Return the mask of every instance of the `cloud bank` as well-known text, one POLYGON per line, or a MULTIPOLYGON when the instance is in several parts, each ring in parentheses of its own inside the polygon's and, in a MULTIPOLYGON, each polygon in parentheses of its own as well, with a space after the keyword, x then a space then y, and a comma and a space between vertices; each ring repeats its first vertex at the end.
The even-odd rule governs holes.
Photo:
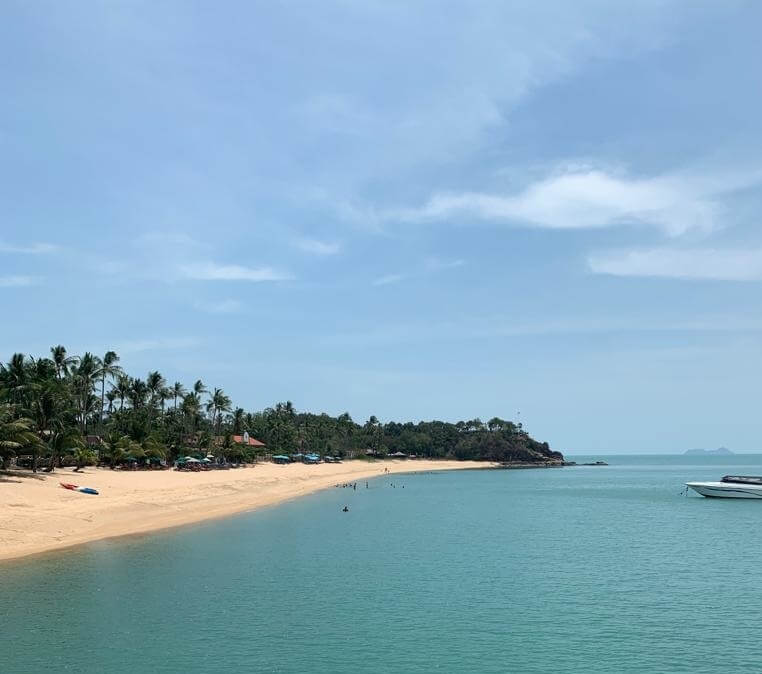
POLYGON ((399 211, 396 215, 399 219, 410 221, 441 220, 457 217, 520 224, 553 229, 575 229, 598 228, 625 225, 647 225, 663 230, 669 236, 676 237, 691 231, 710 232, 721 226, 722 198, 732 192, 762 182, 762 172, 756 171, 727 175, 665 175, 648 178, 630 178, 595 169, 572 169, 536 181, 517 194, 505 195, 475 192, 444 193, 433 196, 422 208, 399 211))
POLYGON ((762 281, 762 249, 721 249, 703 248, 684 249, 656 248, 654 249, 613 251, 591 255, 588 259, 589 269, 595 273, 629 277, 651 277, 693 280, 734 281, 762 281))

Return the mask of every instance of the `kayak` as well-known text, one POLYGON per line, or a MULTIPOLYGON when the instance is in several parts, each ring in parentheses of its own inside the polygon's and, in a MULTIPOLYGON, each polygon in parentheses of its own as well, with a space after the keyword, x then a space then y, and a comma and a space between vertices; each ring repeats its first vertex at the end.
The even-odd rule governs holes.
POLYGON ((80 487, 76 485, 69 483, 59 483, 63 488, 87 494, 98 495, 99 493, 96 489, 88 487, 80 487))

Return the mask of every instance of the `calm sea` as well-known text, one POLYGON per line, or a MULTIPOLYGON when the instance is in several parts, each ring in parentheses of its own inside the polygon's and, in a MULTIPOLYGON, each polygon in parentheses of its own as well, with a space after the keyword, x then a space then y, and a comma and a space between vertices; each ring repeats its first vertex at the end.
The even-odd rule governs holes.
POLYGON ((0 565, 0 670, 4 672, 210 673, 223 672, 762 672, 762 502, 681 496, 684 480, 715 479, 726 473, 762 474, 762 455, 709 458, 646 456, 606 457, 609 467, 514 471, 478 471, 400 476, 358 484, 357 491, 336 489, 247 515, 152 536, 99 543, 30 561, 0 565))

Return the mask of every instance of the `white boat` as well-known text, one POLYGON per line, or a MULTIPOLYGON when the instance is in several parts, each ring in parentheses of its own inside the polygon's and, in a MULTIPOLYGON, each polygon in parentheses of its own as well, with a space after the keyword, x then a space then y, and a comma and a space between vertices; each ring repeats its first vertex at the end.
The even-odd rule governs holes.
POLYGON ((732 498, 762 499, 762 477, 756 476, 724 476, 720 482, 687 482, 685 485, 700 494, 707 497, 732 498))

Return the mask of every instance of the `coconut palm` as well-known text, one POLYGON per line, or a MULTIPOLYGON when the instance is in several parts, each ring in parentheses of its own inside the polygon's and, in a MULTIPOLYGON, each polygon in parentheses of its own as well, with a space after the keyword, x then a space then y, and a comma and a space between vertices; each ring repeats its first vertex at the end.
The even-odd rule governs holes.
POLYGON ((73 472, 79 472, 84 466, 91 465, 94 463, 96 457, 94 452, 88 448, 83 446, 76 447, 73 455, 76 462, 76 467, 73 472))
POLYGON ((7 364, 0 363, 0 379, 6 392, 6 398, 11 402, 18 405, 23 405, 29 388, 30 380, 28 363, 24 355, 20 353, 14 353, 7 364))
POLYGON ((74 450, 85 446, 81 436, 76 427, 69 426, 63 423, 55 423, 48 433, 46 442, 50 456, 48 466, 45 470, 47 472, 52 472, 57 466, 67 451, 74 450))
POLYGON ((132 387, 132 379, 125 374, 118 375, 113 389, 116 393, 120 401, 120 412, 124 406, 124 400, 129 397, 129 394, 132 387))
POLYGON ((113 413, 114 403, 118 396, 118 392, 114 387, 107 392, 105 397, 108 402, 108 407, 107 411, 109 416, 113 413))
POLYGON ((132 408, 136 410, 145 406, 149 394, 149 390, 146 382, 138 378, 132 379, 128 395, 132 408))
POLYGON ((50 348, 52 359, 55 365, 56 371, 56 375, 58 379, 68 376, 70 368, 76 364, 79 359, 75 356, 67 356, 67 351, 65 347, 61 345, 58 345, 50 348))
POLYGON ((0 404, 0 460, 2 460, 2 468, 6 470, 9 459, 18 454, 19 450, 30 447, 40 447, 40 439, 33 430, 33 420, 16 416, 14 406, 8 403, 0 404))
POLYGON ((119 356, 113 351, 107 351, 102 359, 99 359, 100 366, 97 373, 101 380, 101 398, 100 423, 103 424, 105 393, 105 386, 107 378, 112 380, 124 373, 122 369, 118 364, 119 356))
POLYGON ((78 422, 80 426, 80 430, 83 436, 86 432, 88 418, 97 410, 97 400, 93 394, 95 383, 99 376, 100 360, 90 352, 86 352, 79 360, 77 364, 71 367, 71 377, 78 422))
POLYGON ((166 382, 162 375, 157 371, 153 371, 148 373, 146 381, 146 386, 150 395, 150 405, 154 408, 160 397, 160 391, 166 386, 166 382))
POLYGON ((212 413, 211 423, 214 430, 219 434, 219 428, 221 421, 221 413, 230 411, 232 403, 230 398, 224 393, 222 389, 215 388, 206 406, 207 411, 212 413))
POLYGON ((101 458, 109 460, 109 465, 112 469, 121 462, 134 446, 134 441, 127 435, 116 432, 111 432, 106 436, 101 449, 101 458))
POLYGON ((232 431, 234 435, 240 435, 244 428, 245 414, 243 408, 238 407, 234 411, 232 417, 232 431))
POLYGON ((175 382, 171 389, 170 388, 174 402, 174 409, 177 409, 177 402, 178 398, 182 398, 186 392, 184 386, 179 382, 175 382))
POLYGON ((188 431, 195 431, 197 426, 199 413, 201 409, 201 403, 198 394, 191 392, 184 396, 181 409, 186 420, 187 428, 188 431))
POLYGON ((160 403, 161 411, 163 417, 165 409, 165 403, 173 397, 172 389, 166 387, 162 387, 158 393, 158 399, 160 403))

